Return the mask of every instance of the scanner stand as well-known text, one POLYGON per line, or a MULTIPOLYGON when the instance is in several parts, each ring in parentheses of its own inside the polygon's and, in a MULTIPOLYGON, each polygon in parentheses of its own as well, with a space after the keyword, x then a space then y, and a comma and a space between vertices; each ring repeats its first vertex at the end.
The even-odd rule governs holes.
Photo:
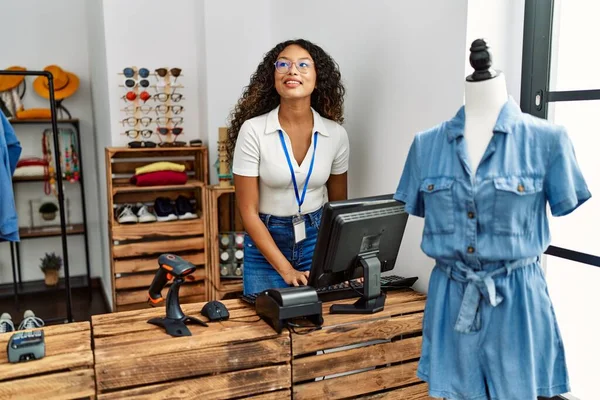
POLYGON ((192 335, 186 324, 197 324, 207 327, 208 325, 198 318, 187 316, 182 311, 179 301, 179 291, 180 285, 184 282, 184 278, 176 277, 169 289, 166 301, 166 309, 167 315, 163 318, 153 318, 147 321, 147 322, 164 328, 168 334, 175 337, 188 336, 192 335))

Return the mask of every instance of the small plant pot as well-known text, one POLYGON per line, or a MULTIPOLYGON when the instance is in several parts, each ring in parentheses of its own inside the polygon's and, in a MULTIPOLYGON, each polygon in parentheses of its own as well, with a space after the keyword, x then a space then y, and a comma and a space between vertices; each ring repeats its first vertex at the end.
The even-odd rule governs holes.
POLYGON ((47 221, 51 221, 55 219, 56 217, 56 212, 51 212, 47 213, 41 213, 42 218, 47 221))
POLYGON ((58 284, 59 278, 59 271, 57 270, 48 270, 44 272, 45 276, 45 282, 46 286, 55 286, 58 284))

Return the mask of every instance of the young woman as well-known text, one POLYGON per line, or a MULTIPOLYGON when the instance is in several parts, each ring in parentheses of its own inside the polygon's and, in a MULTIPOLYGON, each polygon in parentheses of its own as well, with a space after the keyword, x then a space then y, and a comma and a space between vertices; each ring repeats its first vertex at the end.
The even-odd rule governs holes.
POLYGON ((343 98, 345 91, 337 64, 321 47, 302 39, 287 41, 279 44, 265 55, 233 111, 229 130, 228 153, 232 159, 236 198, 246 232, 244 262, 244 293, 255 293, 271 288, 306 285, 317 237, 323 203, 347 198, 347 176, 349 149, 347 133, 341 125, 343 121, 343 98))

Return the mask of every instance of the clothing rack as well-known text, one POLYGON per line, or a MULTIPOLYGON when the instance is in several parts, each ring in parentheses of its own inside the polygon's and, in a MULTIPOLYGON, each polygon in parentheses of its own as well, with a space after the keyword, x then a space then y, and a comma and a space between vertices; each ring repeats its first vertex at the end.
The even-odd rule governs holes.
MULTIPOLYGON (((24 71, 0 70, 0 75, 35 76, 42 76, 47 78, 48 82, 50 107, 51 113, 51 123, 53 135, 53 143, 56 150, 54 153, 55 160, 56 180, 58 195, 59 210, 61 230, 61 237, 63 257, 63 263, 65 274, 65 285, 67 308, 67 322, 73 322, 70 276, 68 257, 68 251, 66 225, 66 219, 64 203, 63 183, 61 166, 60 153, 58 150, 60 146, 58 134, 57 111, 57 106, 54 94, 54 83, 52 73, 47 71, 24 71)), ((15 292, 15 296, 18 296, 18 291, 16 283, 16 276, 13 263, 13 280, 15 292)))

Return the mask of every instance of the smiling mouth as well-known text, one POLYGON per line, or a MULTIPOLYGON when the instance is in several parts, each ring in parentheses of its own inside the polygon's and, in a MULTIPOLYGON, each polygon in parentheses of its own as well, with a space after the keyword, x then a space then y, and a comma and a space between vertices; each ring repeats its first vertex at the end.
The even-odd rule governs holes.
POLYGON ((292 79, 284 81, 285 86, 286 85, 293 86, 297 86, 302 84, 302 82, 295 80, 290 80, 292 79))

